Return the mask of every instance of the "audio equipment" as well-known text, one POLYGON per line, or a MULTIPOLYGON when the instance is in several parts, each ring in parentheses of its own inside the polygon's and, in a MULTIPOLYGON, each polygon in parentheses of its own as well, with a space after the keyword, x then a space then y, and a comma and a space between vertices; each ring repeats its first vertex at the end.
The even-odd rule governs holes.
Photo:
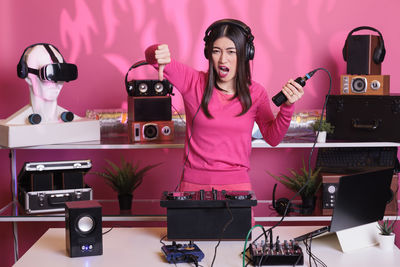
POLYGON ((37 43, 27 47, 23 52, 17 66, 17 76, 23 79, 27 77, 29 72, 38 76, 40 80, 45 81, 50 81, 54 82, 63 81, 70 82, 68 81, 76 80, 78 76, 78 72, 77 67, 75 64, 66 63, 62 55, 57 48, 53 45, 46 43, 37 43), (37 69, 33 69, 28 67, 24 57, 27 51, 27 50, 39 45, 43 45, 46 50, 49 54, 54 64, 48 64, 37 69), (63 61, 61 64, 50 47, 51 45, 61 56, 63 61))
POLYGON ((128 133, 130 142, 156 141, 172 141, 174 138, 174 123, 171 119, 171 121, 164 121, 134 122, 128 121, 128 133))
POLYGON ((174 192, 163 192, 159 206, 167 208, 167 236, 169 240, 217 240, 221 239, 228 240, 244 240, 251 226, 251 206, 257 206, 257 201, 253 191, 227 191, 223 190, 219 191, 215 190, 210 191, 200 190, 198 191, 174 192))
MULTIPOLYGON (((322 196, 322 211, 323 215, 332 215, 335 205, 338 191, 339 179, 344 175, 338 174, 322 173, 322 187, 323 191, 322 196)), ((397 203, 398 181, 398 175, 394 173, 392 180, 390 190, 391 188, 391 199, 387 203, 385 211, 385 216, 393 215, 397 215, 398 209, 397 203)), ((372 194, 371 198, 375 197, 372 194)), ((354 189, 357 190, 357 188, 354 189)))
POLYGON ((188 244, 178 244, 174 241, 173 240, 172 245, 164 245, 161 249, 165 256, 167 261, 172 264, 181 263, 193 263, 197 266, 200 261, 204 258, 204 254, 197 245, 191 242, 188 244))
POLYGON ((358 142, 363 141, 374 141, 372 142, 384 141, 395 142, 400 140, 400 96, 396 95, 384 95, 380 96, 372 95, 330 95, 328 99, 326 110, 326 121, 332 124, 335 128, 334 132, 326 136, 330 140, 353 140, 358 142))
POLYGON ((67 201, 65 211, 66 243, 67 254, 71 257, 76 257, 100 255, 103 255, 102 232, 102 206, 96 201, 90 201, 68 202, 67 201))
POLYGON ((39 213, 60 211, 64 211, 65 202, 69 201, 92 200, 92 189, 87 187, 84 182, 84 175, 91 169, 92 165, 90 160, 77 160, 75 161, 63 161, 41 162, 26 162, 18 175, 18 198, 19 202, 24 208, 27 213, 39 213))
MULTIPOLYGON (((275 193, 277 185, 278 184, 275 184, 273 190, 272 199, 272 203, 273 207, 277 213, 281 216, 285 215, 286 208, 287 210, 286 215, 288 215, 292 212, 295 212, 301 214, 309 214, 313 212, 314 211, 315 203, 312 203, 310 206, 302 204, 300 205, 292 203, 290 203, 289 205, 289 199, 285 198, 280 198, 277 200, 275 200, 275 193), (287 209, 288 203, 289 207, 287 209)), ((313 202, 315 202, 315 198, 314 197, 313 202)))
POLYGON ((382 34, 376 29, 368 26, 362 26, 356 28, 349 32, 344 45, 342 52, 344 60, 347 62, 347 74, 376 75, 381 75, 381 64, 384 60, 386 51, 382 34), (379 37, 374 35, 351 35, 355 32, 361 30, 368 30, 376 32, 379 34, 379 37))
POLYGON ((341 89, 340 94, 345 95, 390 95, 390 75, 341 75, 341 89))
POLYGON ((125 85, 127 92, 129 96, 163 96, 172 94, 173 86, 168 80, 164 79, 163 81, 155 80, 134 80, 128 81, 128 75, 131 70, 140 66, 147 65, 149 64, 145 61, 138 61, 131 66, 125 76, 125 85))
POLYGON ((275 265, 304 265, 304 258, 302 250, 297 241, 291 240, 289 241, 285 240, 281 243, 278 236, 276 242, 263 242, 251 243, 250 251, 250 255, 251 261, 254 266, 275 265))
POLYGON ((246 39, 246 48, 245 46, 246 61, 248 61, 254 59, 255 50, 254 43, 253 44, 254 37, 251 32, 251 29, 247 25, 240 21, 235 19, 223 19, 221 20, 215 21, 214 23, 209 26, 205 32, 205 36, 203 39, 205 42, 204 54, 207 59, 209 59, 208 56, 208 51, 212 49, 212 43, 211 45, 213 31, 217 28, 222 26, 225 25, 233 26, 241 30, 246 39))
POLYGON ((128 121, 135 122, 160 121, 171 121, 172 117, 171 100, 171 96, 165 96, 143 97, 134 97, 128 96, 128 121))
MULTIPOLYGON (((279 107, 282 104, 287 101, 287 98, 281 90, 280 92, 273 97, 272 100, 275 105, 279 107)), ((299 77, 295 79, 295 82, 299 84, 303 87, 306 85, 306 81, 310 78, 315 74, 316 70, 315 70, 308 73, 303 77, 299 77)))

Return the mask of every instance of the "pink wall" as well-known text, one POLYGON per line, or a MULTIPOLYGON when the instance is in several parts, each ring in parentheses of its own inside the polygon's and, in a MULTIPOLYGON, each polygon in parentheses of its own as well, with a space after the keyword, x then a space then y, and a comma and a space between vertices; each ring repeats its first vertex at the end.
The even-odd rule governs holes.
MULTIPOLYGON (((396 49, 400 43, 400 30, 398 26, 398 13, 400 9, 400 1, 381 0, 377 6, 375 0, 342 1, 338 0, 272 0, 268 1, 256 0, 249 1, 237 0, 226 1, 220 0, 207 1, 171 0, 106 0, 90 1, 79 0, 62 2, 46 0, 2 0, 0 4, 0 89, 0 119, 4 119, 29 102, 27 84, 16 76, 16 65, 25 47, 36 42, 49 42, 58 47, 67 61, 77 64, 79 69, 79 79, 64 85, 58 104, 80 115, 84 115, 87 109, 102 108, 116 108, 125 106, 126 96, 124 85, 124 77, 130 65, 143 58, 143 51, 149 45, 155 43, 168 43, 173 57, 198 69, 204 69, 206 62, 203 56, 203 37, 205 29, 215 20, 228 17, 240 19, 250 26, 255 37, 256 56, 253 64, 254 78, 268 89, 272 97, 289 78, 296 77, 318 67, 325 67, 331 72, 334 83, 334 92, 338 92, 340 75, 345 73, 345 64, 340 53, 349 30, 362 25, 373 26, 381 31, 385 40, 387 54, 381 73, 391 75, 391 93, 399 93, 400 84, 398 62, 400 50, 396 49)), ((119 160, 121 154, 145 162, 165 162, 139 188, 135 198, 158 198, 163 190, 172 190, 175 186, 181 170, 182 149, 163 149, 165 150, 103 151, 94 150, 82 151, 18 151, 17 170, 21 167, 24 161, 63 159, 93 159, 94 170, 101 170, 104 158, 119 160)), ((266 169, 274 173, 285 172, 287 168, 295 168, 301 166, 301 159, 308 156, 308 149, 254 149, 251 160, 251 176, 259 199, 270 199, 273 180, 264 173, 266 169)), ((305 96, 295 110, 320 109, 328 87, 328 77, 321 72, 307 84, 305 96)), ((6 204, 10 198, 8 150, 1 150, 0 155, 3 174, 0 180, 0 204, 6 204)), ((0 230, 8 234, 8 238, 0 240, 0 249, 8 253, 1 253, 8 265, 12 262, 11 251, 12 240, 9 232, 11 228, 10 223, 0 223, 0 230)), ((87 182, 94 187, 96 198, 115 198, 115 194, 94 176, 88 175, 87 182)), ((21 254, 38 238, 27 231, 21 237, 21 254)), ((287 195, 288 191, 281 187, 277 195, 287 195)), ((173 101, 179 109, 181 102, 178 95, 173 101)), ((39 226, 32 224, 31 229, 39 226)))

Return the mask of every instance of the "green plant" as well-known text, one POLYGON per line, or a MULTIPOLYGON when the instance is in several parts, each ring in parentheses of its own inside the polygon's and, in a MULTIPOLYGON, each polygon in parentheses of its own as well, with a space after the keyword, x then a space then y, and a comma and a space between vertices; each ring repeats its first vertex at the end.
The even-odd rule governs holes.
POLYGON ((267 171, 268 174, 291 190, 297 192, 305 185, 306 185, 300 193, 301 198, 306 198, 314 196, 317 192, 322 184, 321 180, 319 176, 320 168, 314 170, 308 171, 308 167, 306 167, 303 158, 303 166, 299 172, 293 169, 290 169, 291 176, 285 175, 276 176, 267 171))
POLYGON ((132 194, 137 187, 141 184, 146 173, 151 169, 161 164, 161 163, 146 166, 139 170, 139 163, 134 164, 129 162, 122 158, 119 166, 111 161, 110 160, 106 160, 109 166, 105 167, 104 172, 96 172, 96 174, 105 179, 106 183, 115 191, 120 195, 127 194, 132 194))
POLYGON ((312 125, 312 127, 315 132, 319 130, 320 131, 326 131, 328 133, 333 133, 335 127, 331 124, 325 120, 322 120, 322 124, 318 118, 312 125), (321 124, 321 128, 320 125, 320 123, 321 124), (320 130, 319 128, 320 127, 320 130))
POLYGON ((391 235, 393 233, 395 224, 395 221, 390 222, 389 219, 387 219, 380 222, 378 222, 378 229, 379 229, 381 234, 384 235, 391 235))

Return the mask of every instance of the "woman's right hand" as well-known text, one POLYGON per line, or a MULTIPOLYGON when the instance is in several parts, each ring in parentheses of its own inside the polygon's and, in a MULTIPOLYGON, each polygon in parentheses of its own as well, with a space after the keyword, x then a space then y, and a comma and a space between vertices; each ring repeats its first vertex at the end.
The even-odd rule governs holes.
POLYGON ((155 57, 157 61, 157 63, 159 67, 159 80, 162 81, 163 79, 163 70, 164 72, 165 65, 171 62, 170 52, 167 44, 162 44, 158 46, 158 47, 155 51, 155 57))

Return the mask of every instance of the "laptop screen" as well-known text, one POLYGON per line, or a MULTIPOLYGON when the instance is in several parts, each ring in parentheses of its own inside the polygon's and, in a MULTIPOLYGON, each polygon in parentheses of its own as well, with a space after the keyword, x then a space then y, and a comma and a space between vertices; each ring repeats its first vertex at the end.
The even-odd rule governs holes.
POLYGON ((393 196, 390 186, 394 171, 392 168, 345 176, 341 177, 339 183, 330 229, 330 232, 334 232, 345 229, 373 222, 383 219, 386 206, 393 196))

